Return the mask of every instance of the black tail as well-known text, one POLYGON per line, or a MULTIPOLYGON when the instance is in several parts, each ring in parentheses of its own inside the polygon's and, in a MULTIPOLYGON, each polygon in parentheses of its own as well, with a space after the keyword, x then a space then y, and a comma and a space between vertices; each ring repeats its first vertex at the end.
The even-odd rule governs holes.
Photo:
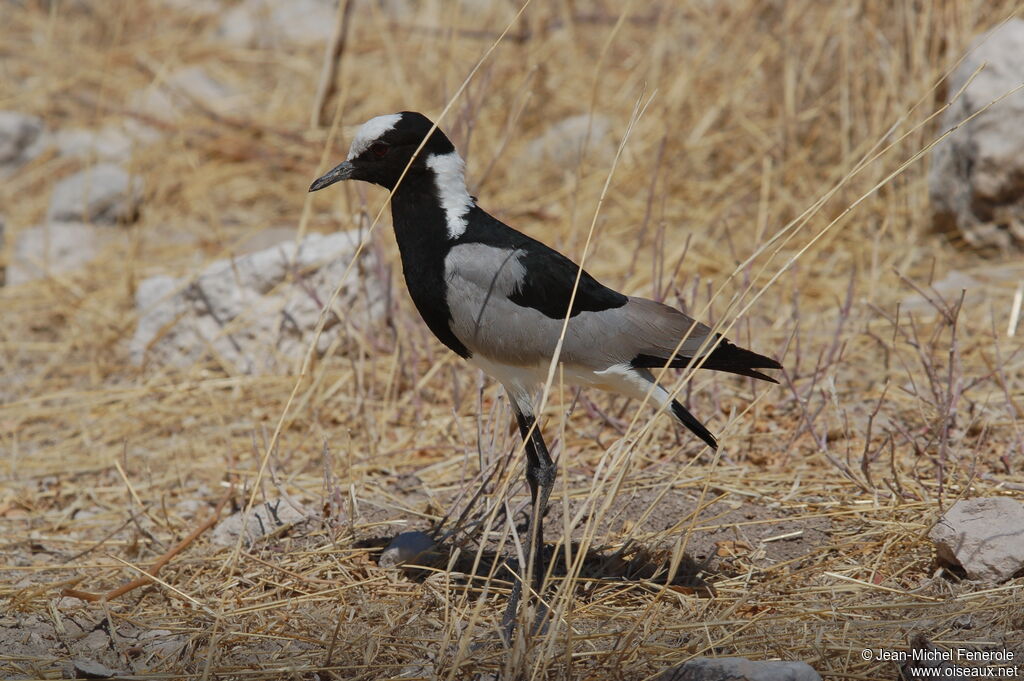
MULTIPOLYGON (((687 357, 677 356, 668 364, 668 368, 687 368, 691 362, 699 363, 701 368, 721 371, 759 379, 774 383, 779 381, 754 369, 782 369, 781 365, 775 360, 735 345, 723 339, 716 348, 702 361, 687 357)), ((641 353, 631 361, 634 368, 660 368, 665 366, 667 359, 641 353)))
POLYGON ((717 450, 718 446, 717 441, 713 434, 698 420, 677 400, 673 400, 671 405, 673 413, 680 422, 712 448, 717 450))

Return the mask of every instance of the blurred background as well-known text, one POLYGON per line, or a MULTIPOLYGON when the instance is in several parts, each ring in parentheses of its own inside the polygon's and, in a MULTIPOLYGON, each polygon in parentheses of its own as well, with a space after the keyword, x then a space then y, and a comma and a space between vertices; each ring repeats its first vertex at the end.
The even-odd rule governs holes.
POLYGON ((324 678, 413 678, 500 672, 557 678, 645 678, 700 653, 802 659, 828 678, 895 678, 892 664, 859 657, 862 648, 907 647, 907 623, 954 642, 965 627, 993 645, 1021 639, 1019 577, 998 590, 939 578, 928 529, 957 498, 1020 495, 1024 372, 1018 325, 1024 278, 1023 126, 1024 22, 1016 2, 651 2, 455 0, 0 0, 0 527, 2 531, 0 666, 6 678, 54 678, 82 657, 115 671, 217 676, 290 669, 324 678), (650 407, 556 385, 544 425, 561 470, 550 519, 566 618, 540 650, 470 654, 467 647, 494 627, 508 582, 498 569, 510 522, 483 523, 510 486, 516 510, 526 497, 509 410, 499 387, 441 347, 420 321, 404 288, 383 189, 353 184, 308 196, 310 181, 344 158, 355 127, 375 115, 415 109, 438 121, 466 159, 469 189, 487 211, 579 261, 592 226, 586 269, 608 286, 675 305, 786 365, 778 386, 702 373, 669 378, 724 444, 717 457, 650 407), (65 591, 104 593, 138 576, 124 561, 145 568, 204 521, 225 495, 230 513, 273 506, 273 532, 234 515, 172 560, 154 584, 99 605, 65 591), (397 533, 436 530, 435 570, 408 575, 378 564, 382 549, 397 533), (481 485, 480 510, 459 517, 481 485))

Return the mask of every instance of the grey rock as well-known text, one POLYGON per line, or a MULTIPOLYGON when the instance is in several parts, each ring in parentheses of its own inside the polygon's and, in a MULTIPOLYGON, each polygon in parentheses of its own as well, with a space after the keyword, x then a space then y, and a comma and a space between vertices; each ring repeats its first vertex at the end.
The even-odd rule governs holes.
POLYGON ((705 658, 696 658, 664 672, 657 677, 657 681, 821 681, 821 677, 814 669, 804 662, 768 661, 754 661, 739 657, 717 658, 705 658))
POLYGON ((100 249, 112 239, 113 235, 107 230, 90 225, 76 222, 53 222, 22 230, 17 236, 8 266, 7 275, 7 285, 17 285, 48 276, 66 274, 81 268, 96 257, 100 249))
POLYGON ((223 14, 218 30, 218 35, 227 42, 247 47, 270 48, 286 46, 307 46, 321 44, 329 39, 334 29, 337 3, 333 0, 293 0, 283 3, 272 0, 246 0, 223 14))
POLYGON ((129 160, 132 154, 133 140, 127 133, 113 126, 108 126, 98 130, 74 129, 59 130, 52 135, 52 141, 59 155, 67 157, 77 157, 95 161, 124 161, 129 160))
MULTIPOLYGON (((935 229, 957 235, 974 248, 1002 250, 1024 249, 1024 124, 1024 91, 1019 91, 995 104, 957 130, 935 147, 929 178, 929 187, 935 229)), ((962 94, 942 116, 942 127, 949 129, 1020 85, 1024 77, 1024 19, 1011 19, 976 40, 949 80, 948 91, 955 94, 967 85, 962 94), (983 63, 986 67, 970 80, 983 63)))
POLYGON ((417 531, 411 531, 398 534, 384 550, 379 560, 379 566, 387 568, 394 567, 401 564, 414 562, 418 558, 433 550, 435 546, 433 539, 425 533, 417 531))
POLYGON ((105 631, 101 629, 94 629, 88 634, 80 640, 81 647, 94 651, 101 651, 107 649, 111 643, 111 636, 105 631))
POLYGON ((524 153, 531 162, 557 166, 569 170, 575 169, 585 155, 596 162, 609 161, 615 152, 615 146, 611 139, 611 122, 608 118, 598 115, 580 114, 563 119, 553 124, 542 134, 527 143, 524 153))
POLYGON ((935 544, 938 560, 947 565, 962 567, 969 579, 1001 583, 1024 570, 1024 503, 1004 496, 957 501, 930 531, 929 536, 935 544))
POLYGON ((309 512, 284 499, 275 499, 262 504, 255 506, 247 513, 243 510, 230 516, 219 523, 210 535, 212 543, 222 546, 234 546, 240 535, 243 535, 243 544, 248 545, 257 539, 270 534, 285 526, 299 523, 309 518, 309 512))
POLYGON ((93 660, 81 659, 75 659, 73 663, 74 678, 83 679, 106 679, 121 675, 121 673, 93 660))
POLYGON ((0 174, 7 174, 13 169, 38 155, 42 148, 39 143, 43 132, 43 124, 41 119, 37 117, 12 111, 0 111, 0 174))
POLYGON ((114 224, 128 222, 136 217, 141 198, 142 188, 141 178, 133 178, 122 168, 116 164, 102 163, 83 170, 58 182, 52 194, 47 218, 52 221, 77 222, 92 222, 104 224, 114 224))
MULTIPOLYGON (((212 263, 194 278, 182 280, 160 275, 141 282, 136 292, 136 307, 141 317, 129 348, 133 362, 186 367, 215 355, 221 363, 229 363, 233 370, 251 374, 293 368, 305 355, 323 307, 349 264, 359 240, 358 231, 307 235, 301 247, 290 241, 262 251, 212 263)), ((345 337, 347 324, 360 328, 380 318, 385 312, 385 292, 368 273, 376 266, 372 255, 364 254, 349 274, 315 349, 322 354, 345 337)))

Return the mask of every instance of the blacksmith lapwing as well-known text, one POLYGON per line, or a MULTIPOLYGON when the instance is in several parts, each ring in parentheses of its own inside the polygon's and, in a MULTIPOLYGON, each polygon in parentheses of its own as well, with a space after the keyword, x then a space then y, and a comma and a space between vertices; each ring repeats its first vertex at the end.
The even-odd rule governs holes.
MULTIPOLYGON (((696 366, 776 382, 757 369, 781 369, 777 361, 736 346, 681 312, 655 301, 625 295, 604 286, 562 254, 508 226, 481 209, 466 188, 463 160, 445 134, 421 113, 403 112, 371 118, 358 129, 346 160, 315 181, 309 191, 316 191, 344 179, 362 180, 390 189, 392 218, 407 286, 414 304, 432 332, 447 347, 503 384, 516 414, 527 457, 526 475, 533 501, 526 556, 538 586, 544 578, 542 519, 557 472, 535 421, 537 388, 545 383, 567 313, 569 318, 559 359, 564 380, 574 385, 599 388, 634 398, 648 397, 659 407, 666 406, 679 421, 712 448, 718 447, 715 437, 652 376, 651 368, 696 366)), ((512 628, 523 583, 516 581, 505 615, 506 638, 512 628)))

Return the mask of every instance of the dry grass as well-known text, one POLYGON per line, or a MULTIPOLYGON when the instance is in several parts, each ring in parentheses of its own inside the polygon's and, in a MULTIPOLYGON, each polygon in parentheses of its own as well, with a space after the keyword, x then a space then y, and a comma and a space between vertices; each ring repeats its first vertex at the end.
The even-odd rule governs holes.
MULTIPOLYGON (((240 49, 217 40, 215 18, 195 17, 153 0, 4 4, 0 26, 0 108, 40 114, 51 129, 124 122, 131 94, 178 66, 201 64, 249 97, 252 105, 229 117, 194 108, 132 161, 147 187, 142 217, 82 273, 0 290, 0 524, 4 536, 0 668, 4 677, 54 678, 70 657, 95 658, 144 678, 465 678, 496 671, 508 678, 645 678, 698 654, 805 660, 830 679, 896 678, 892 663, 861 659, 862 648, 904 648, 912 631, 949 645, 1008 646, 1024 655, 1022 579, 993 588, 936 575, 926 532, 944 507, 961 497, 1020 493, 1024 430, 1024 355, 1005 331, 1021 260, 984 260, 930 233, 924 150, 943 132, 932 117, 950 95, 939 84, 974 36, 1017 11, 1012 2, 660 3, 534 2, 477 72, 442 123, 469 160, 471 184, 485 209, 578 258, 612 161, 596 139, 579 162, 548 163, 524 153, 529 140, 563 117, 586 112, 607 117, 620 141, 637 102, 653 99, 632 131, 598 215, 586 265, 600 280, 631 293, 659 297, 722 324, 736 341, 780 358, 787 367, 780 387, 701 373, 681 389, 724 443, 717 458, 648 407, 553 387, 544 429, 561 466, 548 527, 561 560, 548 597, 560 618, 546 634, 506 652, 492 638, 509 583, 492 558, 510 542, 507 522, 492 512, 489 534, 460 535, 458 554, 429 572, 405 574, 376 565, 380 543, 405 527, 425 529, 465 501, 518 444, 501 391, 433 341, 405 295, 386 218, 369 243, 385 255, 394 291, 387 320, 345 354, 320 358, 304 374, 243 376, 215 362, 182 371, 130 367, 124 343, 134 330, 133 286, 154 272, 183 274, 233 253, 252 231, 283 224, 328 231, 368 224, 385 199, 377 189, 353 186, 310 198, 304 190, 323 165, 329 131, 308 129, 323 49, 240 49), (318 510, 317 518, 237 551, 215 548, 204 535, 163 567, 158 583, 102 603, 57 598, 64 588, 103 593, 129 581, 198 525, 233 483, 233 505, 285 495, 318 510), (961 306, 958 292, 939 297, 929 285, 956 268, 981 282, 961 306), (907 307, 917 288, 931 299, 907 307)), ((519 7, 502 1, 480 11, 432 2, 396 21, 376 3, 357 0, 332 111, 344 125, 327 159, 341 157, 352 123, 407 107, 437 116, 519 7)), ((10 233, 43 220, 50 185, 77 165, 49 154, 0 183, 0 202, 10 233)), ((488 483, 480 508, 499 509, 506 482, 523 503, 520 460, 488 483)))

